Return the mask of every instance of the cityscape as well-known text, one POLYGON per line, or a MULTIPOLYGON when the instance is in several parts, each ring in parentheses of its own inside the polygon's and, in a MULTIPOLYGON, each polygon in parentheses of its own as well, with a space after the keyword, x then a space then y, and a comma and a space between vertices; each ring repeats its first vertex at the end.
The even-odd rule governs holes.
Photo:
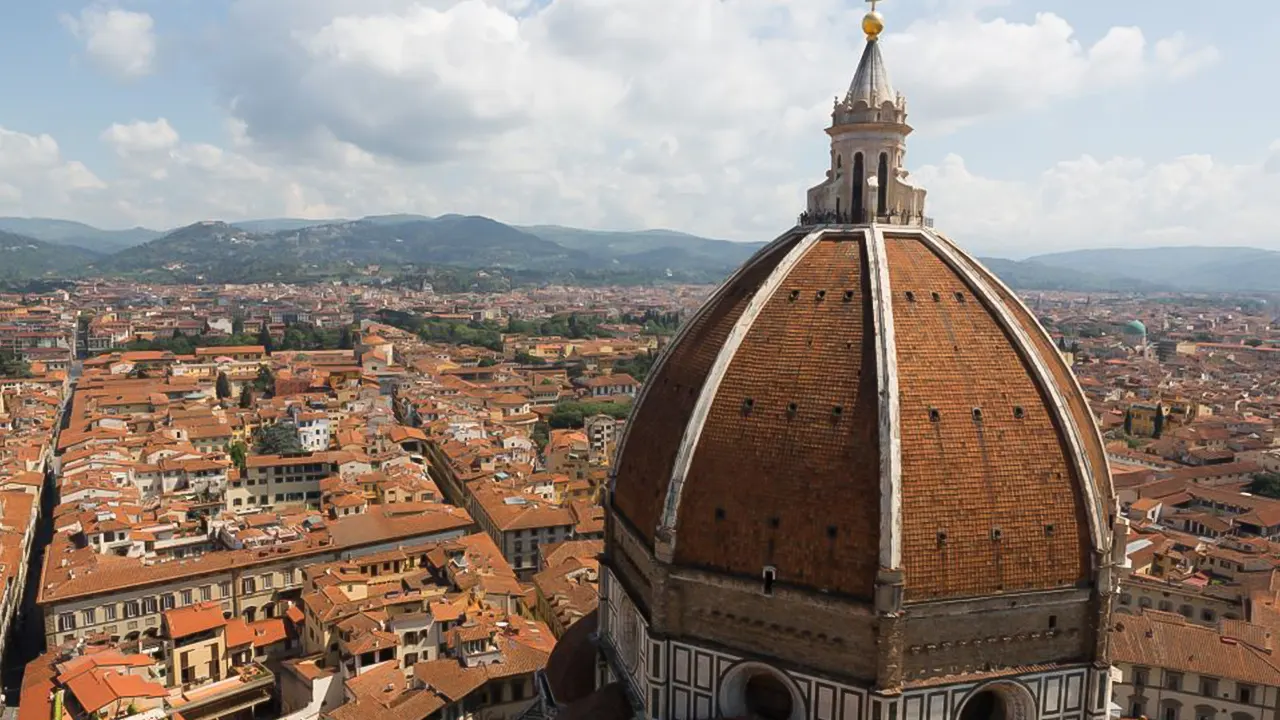
MULTIPOLYGON (((0 711, 2 720, 1114 720, 1280 720, 1280 292, 1277 253, 1245 247, 1105 248, 986 257, 932 213, 940 192, 908 168, 908 87, 894 84, 894 22, 872 0, 854 5, 858 53, 823 123, 805 129, 824 143, 824 168, 769 237, 734 242, 669 230, 612 231, 494 220, 481 214, 317 213, 315 219, 206 220, 118 231, 31 215, 0 218, 0 711)), ((147 21, 132 46, 151 36, 151 15, 104 3, 62 20, 76 38, 97 23, 147 21)))

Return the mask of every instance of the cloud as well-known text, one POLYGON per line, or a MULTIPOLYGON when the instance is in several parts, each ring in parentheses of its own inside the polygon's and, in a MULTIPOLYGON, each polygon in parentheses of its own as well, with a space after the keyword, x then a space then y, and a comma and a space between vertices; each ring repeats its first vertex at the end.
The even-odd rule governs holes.
POLYGON ((1274 234, 1270 204, 1280 191, 1280 175, 1275 169, 1280 143, 1275 143, 1253 163, 1232 165, 1205 155, 1189 155, 1152 163, 1125 157, 1099 159, 1088 156, 1058 163, 1027 183, 980 177, 969 171, 962 158, 952 155, 939 164, 923 167, 912 176, 929 190, 928 207, 940 227, 953 234, 961 243, 985 253, 1017 257, 1058 250, 1087 247, 1131 247, 1177 245, 1245 245, 1280 249, 1274 234))
POLYGON ((71 204, 92 196, 108 186, 80 162, 65 160, 55 139, 47 134, 31 135, 0 127, 0 214, 34 214, 57 215, 71 204))
MULTIPOLYGON (((556 221, 615 227, 672 226, 736 238, 761 237, 790 219, 807 186, 821 178, 829 98, 848 84, 863 40, 851 32, 865 8, 840 0, 553 0, 537 3, 490 0, 371 0, 357 5, 336 0, 238 1, 232 4, 226 42, 229 51, 216 76, 220 94, 238 129, 237 150, 283 162, 337 171, 351 161, 389 167, 408 184, 379 198, 404 197, 414 210, 429 212, 480 212, 515 221, 556 221)), ((1211 63, 1216 52, 1180 35, 1151 40, 1139 28, 1113 27, 1091 44, 1082 41, 1066 18, 1046 12, 1026 22, 980 18, 975 12, 992 3, 961 3, 886 35, 885 50, 896 85, 910 94, 913 124, 936 134, 982 120, 1148 83, 1176 81, 1211 63)))
MULTIPOLYGON (((75 206, 101 223, 172 226, 210 217, 229 219, 288 214, 351 216, 384 212, 477 213, 516 223, 554 222, 605 228, 669 227, 733 239, 766 240, 785 227, 825 168, 829 98, 847 86, 863 42, 856 30, 864 6, 844 0, 392 0, 233 0, 224 34, 209 45, 216 88, 227 114, 224 140, 189 142, 165 118, 117 123, 101 133, 116 165, 96 202, 75 206)), ((913 124, 930 134, 1104 93, 1184 80, 1217 60, 1217 51, 1179 33, 1154 39, 1135 27, 1113 27, 1086 42, 1065 17, 1046 12, 1022 22, 987 17, 1001 1, 947 0, 938 14, 892 28, 883 42, 895 85, 910 97, 913 124)), ((1025 181, 975 177, 957 156, 918 171, 938 221, 993 248, 1020 249, 1030 235, 1045 243, 1077 244, 1108 235, 1111 224, 1071 218, 1075 212, 1124 219, 1119 197, 1149 211, 1168 206, 1191 228, 1207 228, 1209 219, 1177 211, 1195 179, 1217 194, 1221 165, 1208 171, 1185 158, 1148 166, 1135 160, 1079 158, 1025 181), (1043 228, 1046 213, 1063 227, 1043 228)), ((67 23, 85 41, 113 12, 140 15, 95 4, 67 23)), ((1280 167, 1279 154, 1230 171, 1230 191, 1251 198, 1251 190, 1231 184, 1280 167)), ((146 17, 146 61, 125 67, 151 67, 154 51, 153 27, 146 17)), ((0 180, 26 193, 21 177, 0 180)))
POLYGON ((153 122, 135 121, 127 124, 115 123, 101 134, 101 139, 110 144, 119 155, 128 156, 140 153, 150 153, 169 150, 179 143, 179 135, 164 117, 153 122))
POLYGON ((95 4, 84 8, 76 17, 65 13, 60 18, 62 23, 84 46, 85 54, 99 70, 120 79, 131 79, 151 74, 156 51, 156 42, 153 18, 147 13, 126 10, 101 4, 95 4))

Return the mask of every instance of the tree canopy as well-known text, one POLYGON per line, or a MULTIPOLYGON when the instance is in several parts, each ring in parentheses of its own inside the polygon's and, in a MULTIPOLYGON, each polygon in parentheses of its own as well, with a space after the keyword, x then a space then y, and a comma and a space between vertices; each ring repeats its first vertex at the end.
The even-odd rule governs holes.
POLYGON ((630 401, 589 402, 573 401, 565 401, 556 405, 548 419, 548 425, 555 429, 580 428, 584 426, 586 418, 599 414, 605 414, 618 419, 624 419, 629 415, 632 405, 630 401))
POLYGON ((259 429, 255 436, 255 449, 258 454, 270 454, 277 455, 304 452, 297 431, 293 426, 284 424, 274 424, 259 429))
POLYGON ((11 378, 24 378, 31 377, 30 364, 9 350, 0 350, 0 377, 11 378))

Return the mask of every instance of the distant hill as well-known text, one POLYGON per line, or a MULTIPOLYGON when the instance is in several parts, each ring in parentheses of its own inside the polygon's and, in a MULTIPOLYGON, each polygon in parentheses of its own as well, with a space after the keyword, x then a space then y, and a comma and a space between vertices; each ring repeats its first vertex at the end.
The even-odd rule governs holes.
POLYGON ((79 247, 57 245, 14 233, 0 231, 0 280, 22 280, 61 276, 73 272, 75 268, 97 258, 97 254, 79 247))
POLYGON ((668 268, 711 271, 723 268, 734 268, 740 265, 765 243, 741 243, 709 239, 669 230, 623 231, 595 231, 548 225, 523 227, 522 229, 541 238, 571 249, 579 250, 606 263, 663 271, 668 268))
POLYGON ((349 222, 348 220, 339 219, 312 220, 292 218, 276 218, 272 219, 263 219, 236 221, 229 224, 251 232, 267 233, 291 230, 295 230, 322 225, 349 222))
POLYGON ((1068 267, 1056 267, 1041 263, 1034 259, 1020 261, 986 257, 978 259, 1006 284, 1016 290, 1049 290, 1083 292, 1094 292, 1155 291, 1163 288, 1158 284, 1126 277, 1101 274, 1088 270, 1081 270, 1068 267))
MULTIPOLYGON (((164 233, 143 228, 109 231, 76 222, 42 218, 0 218, 0 231, 27 238, 11 243, 12 262, 0 270, 0 277, 17 278, 56 275, 125 275, 154 280, 236 282, 337 278, 369 266, 381 266, 387 273, 429 276, 431 267, 496 271, 508 281, 523 283, 575 281, 638 283, 667 279, 695 282, 719 282, 745 261, 764 243, 739 243, 696 236, 671 230, 597 231, 555 225, 511 226, 483 216, 392 214, 353 220, 259 219, 229 223, 208 221, 164 233), (78 248, 57 256, 44 246, 50 243, 78 248)), ((1129 291, 1280 292, 1280 252, 1240 247, 1174 247, 1142 249, 1098 249, 1045 254, 1019 261, 984 257, 981 261, 1013 288, 1026 290, 1129 291)))
POLYGON ((69 245, 87 249, 99 253, 112 253, 148 241, 164 234, 160 232, 140 227, 126 230, 103 230, 78 222, 44 218, 30 218, 0 217, 0 230, 60 245, 69 245))
MULTIPOLYGON (((251 232, 238 225, 215 222, 198 223, 95 262, 84 271, 93 274, 125 274, 158 279, 223 281, 243 281, 337 276, 372 264, 397 269, 436 266, 492 268, 553 274, 577 271, 631 271, 639 267, 628 262, 619 267, 613 260, 566 247, 496 221, 478 216, 445 215, 439 218, 391 222, 384 218, 328 224, 274 232, 251 232)), ((717 268, 718 274, 727 274, 732 266, 717 268)))
POLYGON ((1138 249, 1102 249, 1073 251, 1035 256, 1027 261, 1051 267, 1091 273, 1097 276, 1118 279, 1127 277, 1172 290, 1219 292, 1251 291, 1280 292, 1280 252, 1244 247, 1197 247, 1193 246, 1138 249))

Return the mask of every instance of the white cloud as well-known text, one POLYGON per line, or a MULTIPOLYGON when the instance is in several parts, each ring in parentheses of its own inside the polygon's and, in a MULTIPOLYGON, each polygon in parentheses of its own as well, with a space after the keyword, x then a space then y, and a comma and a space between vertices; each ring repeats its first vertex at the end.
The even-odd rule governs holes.
MULTIPOLYGON (((112 125, 100 137, 117 156, 110 187, 76 208, 105 224, 171 226, 202 219, 284 215, 349 216, 386 212, 477 213, 516 223, 555 222, 594 227, 668 227, 735 239, 767 240, 794 219, 806 189, 823 175, 829 97, 843 90, 853 72, 863 39, 855 33, 864 6, 843 0, 361 0, 234 0, 224 37, 213 43, 219 95, 227 110, 224 142, 186 142, 165 118, 112 125)), ((941 14, 896 27, 891 14, 884 49, 894 81, 910 98, 913 124, 932 135, 976 122, 1148 84, 1181 81, 1216 61, 1217 51, 1180 34, 1154 39, 1135 27, 1113 27, 1091 41, 1080 37, 1065 17, 1045 12, 1025 22, 985 18, 1002 0, 948 0, 941 14)), ((1026 183, 975 177, 957 156, 917 171, 938 221, 982 248, 1026 254, 1039 248, 1141 241, 1229 223, 1246 235, 1259 227, 1250 211, 1225 219, 1207 207, 1238 207, 1257 194, 1249 184, 1280 176, 1280 154, 1229 168, 1206 158, 1181 158, 1154 165, 1126 159, 1065 161, 1026 183)), ((94 35, 132 28, 138 42, 97 44, 119 76, 137 76, 154 65, 154 28, 149 16, 95 4, 67 22, 94 57, 94 35)), ((0 175, 0 183, 30 194, 22 178, 0 175)), ((63 183, 75 185, 64 162, 63 183)))
POLYGON ((65 13, 60 18, 63 24, 84 46, 84 52, 96 67, 108 74, 121 79, 132 79, 152 73, 156 50, 156 41, 153 18, 148 13, 131 11, 102 4, 95 4, 84 8, 76 17, 65 13))
POLYGON ((170 150, 179 143, 179 135, 164 117, 153 122, 135 121, 127 124, 115 123, 102 133, 101 138, 112 146, 119 155, 126 156, 141 153, 151 153, 170 150))
MULTIPOLYGON (((218 84, 236 123, 236 150, 275 162, 337 171, 353 163, 390 170, 404 185, 371 193, 379 209, 482 213, 517 222, 554 221, 612 227, 667 226, 741 239, 766 236, 791 218, 807 186, 821 178, 829 98, 849 83, 862 41, 850 35, 865 8, 839 0, 558 0, 536 6, 493 0, 370 0, 359 5, 339 0, 240 1, 233 4, 228 32, 229 54, 218 84), (386 208, 399 197, 408 207, 386 208)), ((1066 19, 1046 12, 1027 22, 981 19, 974 13, 991 2, 949 6, 945 14, 893 29, 884 49, 895 81, 911 98, 913 124, 935 134, 980 120, 1098 93, 1187 76, 1212 61, 1213 52, 1180 35, 1150 41, 1139 28, 1112 28, 1093 44, 1083 42, 1066 19)), ((365 191, 344 188, 347 208, 365 191)))
POLYGON ((51 215, 66 214, 66 207, 106 188, 105 184, 79 161, 65 161, 55 139, 49 135, 30 135, 0 127, 0 215, 12 214, 51 215))
POLYGON ((1101 160, 1088 156, 1058 163, 1029 182, 1002 181, 973 175, 958 156, 950 156, 939 164, 922 168, 913 177, 929 189, 929 213, 963 244, 985 253, 1018 257, 1071 248, 1096 247, 1186 245, 1245 245, 1280 249, 1280 243, 1274 238, 1273 198, 1280 194, 1280 143, 1276 143, 1254 163, 1231 165, 1205 155, 1188 155, 1154 163, 1123 157, 1101 160))

